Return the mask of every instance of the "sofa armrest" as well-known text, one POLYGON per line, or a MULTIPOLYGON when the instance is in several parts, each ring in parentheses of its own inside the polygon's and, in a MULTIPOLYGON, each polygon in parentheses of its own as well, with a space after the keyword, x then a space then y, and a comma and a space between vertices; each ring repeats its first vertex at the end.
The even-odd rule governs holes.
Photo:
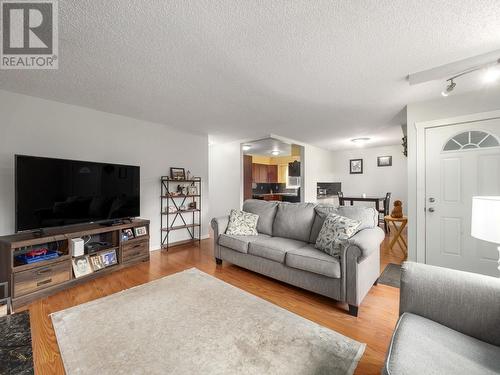
POLYGON ((227 228, 229 221, 229 216, 222 216, 224 217, 213 218, 211 221, 211 226, 214 232, 214 252, 215 258, 220 259, 220 250, 218 242, 219 238, 219 236, 225 232, 227 228))
POLYGON ((494 345, 500 345, 500 280, 496 278, 487 276, 411 262, 405 262, 402 266, 401 277, 400 314, 407 312, 419 315, 444 325, 450 328, 494 345))
POLYGON ((375 228, 364 229, 360 231, 353 236, 349 239, 347 244, 342 251, 349 253, 350 258, 356 258, 358 263, 369 256, 374 252, 380 250, 380 244, 384 239, 385 235, 382 229, 378 227, 373 227, 375 228))
POLYGON ((219 235, 225 233, 226 230, 229 222, 229 216, 223 216, 221 217, 213 218, 211 221, 211 226, 214 232, 214 237, 218 239, 219 235))
POLYGON ((349 239, 347 244, 342 247, 341 256, 341 264, 343 275, 343 288, 345 295, 345 299, 348 304, 355 306, 359 306, 363 299, 369 291, 380 275, 380 245, 384 238, 384 233, 379 227, 364 229, 359 232, 349 239))

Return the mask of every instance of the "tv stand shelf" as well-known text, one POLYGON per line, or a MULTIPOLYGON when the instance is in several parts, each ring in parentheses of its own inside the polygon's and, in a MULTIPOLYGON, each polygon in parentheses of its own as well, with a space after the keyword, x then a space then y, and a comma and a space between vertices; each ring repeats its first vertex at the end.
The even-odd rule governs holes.
POLYGON ((149 220, 135 219, 128 222, 111 226, 104 226, 98 223, 90 224, 85 224, 45 230, 42 235, 38 232, 28 232, 0 237, 0 282, 9 282, 9 295, 12 299, 14 309, 62 290, 134 264, 149 260, 149 220), (73 273, 72 257, 69 251, 69 241, 74 238, 86 237, 93 235, 108 236, 113 239, 113 245, 97 250, 96 254, 113 248, 116 252, 117 263, 77 278, 73 273), (25 248, 44 244, 57 243, 58 258, 27 264, 22 263, 15 258, 16 255, 26 252, 25 248), (138 227, 147 227, 147 234, 142 236, 127 240, 123 240, 122 233, 125 229, 132 229, 138 227))

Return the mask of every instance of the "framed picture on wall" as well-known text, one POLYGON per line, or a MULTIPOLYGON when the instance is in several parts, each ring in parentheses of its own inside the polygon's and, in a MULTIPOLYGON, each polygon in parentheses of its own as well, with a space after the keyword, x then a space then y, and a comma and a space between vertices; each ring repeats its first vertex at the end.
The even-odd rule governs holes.
POLYGON ((362 174, 363 172, 363 159, 351 159, 350 162, 350 174, 362 174))
POLYGON ((380 167, 385 167, 392 166, 392 156, 380 156, 378 157, 377 158, 377 166, 380 167))

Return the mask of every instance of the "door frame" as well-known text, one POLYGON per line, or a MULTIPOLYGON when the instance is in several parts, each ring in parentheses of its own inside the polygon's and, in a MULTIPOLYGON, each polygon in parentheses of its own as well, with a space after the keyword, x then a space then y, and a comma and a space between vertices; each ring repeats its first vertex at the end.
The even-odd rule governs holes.
POLYGON ((487 120, 500 119, 500 110, 492 111, 441 119, 421 122, 416 122, 414 125, 416 132, 416 194, 416 242, 415 257, 417 262, 422 263, 426 263, 426 167, 426 129, 431 128, 457 125, 472 122, 477 122, 487 120))

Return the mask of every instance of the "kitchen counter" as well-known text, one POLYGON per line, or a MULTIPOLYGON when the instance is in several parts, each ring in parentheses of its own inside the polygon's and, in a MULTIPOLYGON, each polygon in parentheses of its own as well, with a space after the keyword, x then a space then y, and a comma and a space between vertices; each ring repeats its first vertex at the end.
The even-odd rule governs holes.
POLYGON ((325 199, 337 198, 339 196, 336 194, 328 194, 324 195, 317 195, 317 198, 318 200, 325 199))
POLYGON ((293 193, 266 193, 262 194, 252 194, 252 196, 257 197, 261 197, 277 195, 284 196, 296 196, 299 194, 293 193))

